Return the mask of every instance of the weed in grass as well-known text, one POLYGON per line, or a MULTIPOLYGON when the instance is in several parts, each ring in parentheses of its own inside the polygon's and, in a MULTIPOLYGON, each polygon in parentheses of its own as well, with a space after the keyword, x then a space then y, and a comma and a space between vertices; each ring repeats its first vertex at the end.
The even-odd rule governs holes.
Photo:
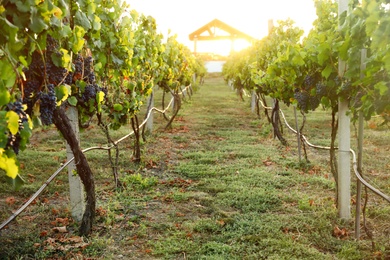
POLYGON ((153 177, 144 177, 139 173, 134 173, 136 174, 132 174, 126 175, 123 179, 124 185, 131 186, 135 187, 142 190, 143 189, 148 189, 156 185, 158 182, 157 178, 153 177))

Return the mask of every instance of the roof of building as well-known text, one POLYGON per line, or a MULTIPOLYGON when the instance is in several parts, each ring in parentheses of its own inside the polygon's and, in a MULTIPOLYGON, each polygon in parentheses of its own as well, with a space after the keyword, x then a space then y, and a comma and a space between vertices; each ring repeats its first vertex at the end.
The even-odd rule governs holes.
POLYGON ((200 28, 189 35, 189 39, 192 41, 196 39, 197 40, 214 40, 235 39, 244 39, 250 42, 254 41, 255 39, 247 34, 244 33, 221 21, 217 19, 215 19, 200 28), (217 35, 217 33, 216 29, 222 30, 223 31, 229 35, 217 35))

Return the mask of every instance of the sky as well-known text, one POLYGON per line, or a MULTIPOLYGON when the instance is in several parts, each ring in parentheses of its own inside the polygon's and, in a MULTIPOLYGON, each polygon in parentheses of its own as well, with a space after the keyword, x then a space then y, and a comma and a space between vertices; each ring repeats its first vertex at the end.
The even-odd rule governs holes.
MULTIPOLYGON (((150 15, 156 19, 158 32, 159 30, 166 38, 170 29, 170 35, 177 35, 177 40, 189 47, 192 52, 194 49, 194 43, 190 41, 188 35, 215 19, 217 19, 259 40, 268 34, 268 21, 272 19, 276 25, 277 20, 283 20, 290 18, 295 21, 296 25, 301 28, 307 33, 310 29, 316 17, 313 0, 204 0, 125 0, 130 4, 130 8, 146 15, 150 15)), ((197 46, 197 52, 212 52, 224 55, 228 54, 231 48, 231 41, 198 41, 197 46)), ((249 45, 244 41, 236 41, 233 46, 238 50, 249 45)))

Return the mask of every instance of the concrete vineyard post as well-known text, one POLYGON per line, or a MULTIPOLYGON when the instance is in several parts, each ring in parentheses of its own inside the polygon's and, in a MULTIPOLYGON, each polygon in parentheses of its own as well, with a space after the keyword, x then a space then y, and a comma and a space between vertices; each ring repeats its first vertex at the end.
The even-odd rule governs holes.
MULTIPOLYGON (((73 160, 68 166, 68 175, 70 194, 70 199, 71 213, 73 218, 77 221, 81 221, 84 212, 85 206, 84 191, 84 187, 76 170, 75 162, 73 160)), ((66 112, 78 140, 79 140, 78 113, 77 107, 69 106, 66 112)), ((66 142, 67 160, 69 160, 74 157, 74 156, 70 147, 66 142)))
MULTIPOLYGON (((339 144, 338 155, 338 203, 339 218, 347 220, 351 218, 351 208, 350 204, 351 198, 351 193, 350 188, 351 184, 350 161, 350 117, 348 116, 349 106, 348 101, 341 98, 339 98, 338 113, 339 126, 338 127, 338 140, 339 144)), ((348 0, 339 0, 339 8, 338 6, 339 20, 342 13, 348 10, 348 0)), ((339 75, 344 75, 346 68, 346 62, 339 58, 339 75)))
POLYGON ((252 93, 251 104, 251 112, 254 113, 256 108, 256 93, 253 89, 252 93))

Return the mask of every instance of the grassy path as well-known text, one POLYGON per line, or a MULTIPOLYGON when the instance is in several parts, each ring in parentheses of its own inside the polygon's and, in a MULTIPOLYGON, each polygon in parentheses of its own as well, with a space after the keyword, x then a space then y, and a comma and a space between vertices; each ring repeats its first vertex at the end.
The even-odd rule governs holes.
MULTIPOLYGON (((293 135, 285 134, 291 146, 285 147, 272 138, 271 129, 265 119, 258 119, 251 111, 248 100, 244 102, 219 78, 207 78, 206 82, 192 98, 186 100, 171 130, 163 132, 164 119, 156 114, 155 119, 156 129, 143 145, 143 161, 140 166, 130 162, 128 157, 132 147, 131 139, 122 144, 120 157, 121 179, 125 186, 123 190, 113 190, 111 173, 106 154, 99 152, 88 154, 88 159, 95 173, 97 185, 97 216, 92 236, 81 241, 76 235, 77 224, 72 221, 69 213, 66 174, 60 176, 47 190, 36 204, 30 207, 24 215, 0 236, 0 259, 72 259, 90 258, 96 259, 369 259, 390 254, 388 224, 376 238, 376 250, 371 250, 371 241, 365 237, 357 243, 353 238, 353 223, 339 221, 334 199, 334 183, 329 177, 329 170, 326 165, 327 155, 310 150, 311 165, 299 164, 293 135), (53 232, 53 226, 66 225, 68 233, 53 232)), ((64 144, 54 130, 44 130, 35 137, 40 146, 33 143, 24 156, 29 165, 24 175, 37 171, 39 175, 27 175, 31 182, 26 184, 22 194, 9 191, 5 186, 1 186, 2 198, 14 195, 17 201, 23 201, 56 169, 64 153, 64 144)), ((89 147, 104 143, 104 138, 98 128, 92 126, 82 133, 83 147, 89 147)), ((388 223, 389 206, 372 210, 371 214, 378 223, 388 223)), ((12 208, 1 200, 2 218, 10 214, 12 208)), ((314 132, 323 127, 324 116, 320 116, 315 121, 314 132)), ((327 138, 322 134, 318 133, 318 138, 327 138)), ((114 133, 120 138, 124 133, 114 133)))
MULTIPOLYGON (((141 217, 136 225, 136 233, 141 232, 131 244, 133 249, 128 253, 128 257, 135 252, 146 252, 148 255, 136 255, 135 258, 200 259, 332 259, 346 255, 359 258, 360 254, 355 244, 333 236, 333 229, 341 224, 336 223, 336 213, 333 197, 333 182, 319 174, 306 174, 300 168, 295 154, 270 137, 270 130, 267 124, 262 128, 261 123, 250 110, 248 102, 242 102, 220 79, 209 79, 193 99, 184 105, 179 119, 170 133, 163 133, 145 146, 156 156, 156 168, 167 162, 166 168, 163 172, 147 170, 145 174, 160 179, 158 186, 151 186, 149 192, 155 197, 147 202, 147 208, 141 209, 141 217)), ((144 189, 140 194, 146 195, 144 189)))

